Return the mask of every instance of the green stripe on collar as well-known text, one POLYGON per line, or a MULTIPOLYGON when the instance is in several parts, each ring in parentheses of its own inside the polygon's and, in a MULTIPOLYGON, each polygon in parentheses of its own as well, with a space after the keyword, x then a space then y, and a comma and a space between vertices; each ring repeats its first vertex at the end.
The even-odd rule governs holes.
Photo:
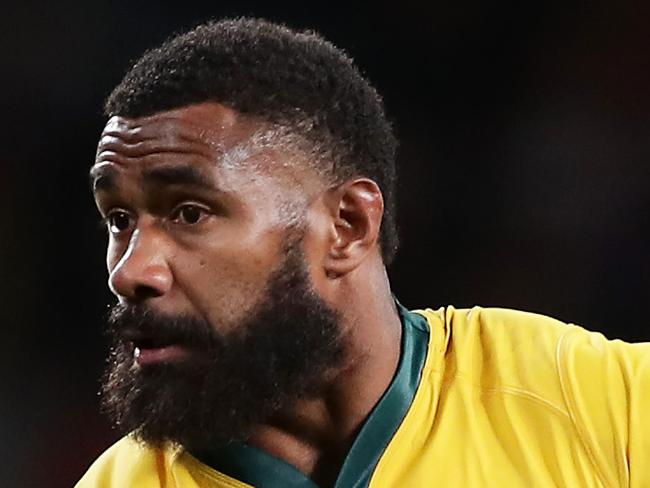
MULTIPOLYGON (((418 314, 410 312, 397 302, 397 306, 403 329, 400 358, 396 373, 390 385, 367 419, 352 446, 343 465, 334 488, 363 488, 367 487, 378 462, 403 420, 410 407, 420 382, 422 369, 426 359, 429 337, 429 329, 425 318, 418 314)), ((223 448, 195 453, 196 457, 213 468, 229 476, 259 488, 318 488, 316 484, 292 465, 257 448, 241 443, 232 443, 223 448)))
POLYGON ((204 451, 195 453, 195 457, 220 472, 258 488, 319 488, 315 483, 292 465, 262 450, 240 442, 233 442, 222 448, 216 449, 208 452, 204 451))
POLYGON ((398 310, 403 327, 400 361, 394 379, 364 424, 347 457, 336 483, 336 488, 358 488, 367 487, 378 462, 403 420, 410 407, 421 380, 421 374, 426 358, 428 348, 429 332, 428 324, 423 316, 408 311, 397 302, 398 310))

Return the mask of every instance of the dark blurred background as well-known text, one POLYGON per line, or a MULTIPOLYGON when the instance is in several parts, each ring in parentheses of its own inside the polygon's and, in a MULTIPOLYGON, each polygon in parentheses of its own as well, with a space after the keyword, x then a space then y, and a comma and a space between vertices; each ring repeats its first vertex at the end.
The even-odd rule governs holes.
POLYGON ((2 128, 0 132, 0 319, 1 324, 0 441, 2 487, 70 487, 115 436, 98 412, 97 379, 103 367, 106 346, 99 330, 109 301, 103 257, 105 242, 88 188, 87 174, 103 122, 101 103, 134 58, 169 35, 206 19, 231 15, 255 15, 318 31, 350 53, 382 94, 401 141, 399 158, 402 248, 391 274, 395 292, 407 306, 502 306, 543 313, 630 341, 650 340, 647 310, 650 296, 648 213, 650 209, 650 38, 648 2, 627 0, 589 1, 496 1, 391 2, 341 6, 333 3, 104 1, 76 1, 3 3, 0 28, 2 128))

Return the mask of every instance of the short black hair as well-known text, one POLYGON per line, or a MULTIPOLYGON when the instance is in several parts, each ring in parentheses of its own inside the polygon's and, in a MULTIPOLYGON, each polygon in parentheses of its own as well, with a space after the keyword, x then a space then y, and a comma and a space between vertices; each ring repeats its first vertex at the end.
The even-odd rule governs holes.
POLYGON ((350 56, 313 31, 298 31, 262 19, 237 18, 209 22, 198 26, 188 32, 173 36, 158 47, 147 52, 137 61, 110 95, 105 103, 105 114, 134 118, 202 102, 215 101, 242 113, 272 124, 281 124, 302 134, 309 143, 325 149, 329 155, 332 176, 341 182, 352 176, 365 176, 374 180, 381 189, 386 204, 379 238, 384 264, 390 264, 398 247, 395 202, 396 173, 395 162, 397 142, 384 110, 382 99, 354 64, 350 56))

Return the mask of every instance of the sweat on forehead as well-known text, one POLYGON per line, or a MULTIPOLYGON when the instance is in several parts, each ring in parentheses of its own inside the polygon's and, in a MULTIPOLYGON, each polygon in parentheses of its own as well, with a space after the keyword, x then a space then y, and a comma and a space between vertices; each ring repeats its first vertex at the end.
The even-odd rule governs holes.
POLYGON ((225 169, 234 169, 246 165, 259 172, 268 172, 289 175, 297 185, 307 173, 317 174, 326 181, 331 181, 333 171, 332 154, 325 148, 307 141, 295 128, 276 123, 269 123, 237 112, 215 102, 206 102, 136 118, 113 116, 108 120, 98 145, 96 164, 111 162, 119 164, 134 158, 145 158, 149 161, 162 158, 172 159, 175 154, 190 155, 210 159, 225 169))
POLYGON ((314 167, 324 168, 323 164, 316 164, 317 155, 307 153, 311 146, 290 130, 277 124, 270 124, 245 116, 216 103, 208 102, 136 118, 115 116, 109 119, 98 146, 96 163, 91 171, 91 186, 94 192, 115 190, 121 186, 121 174, 124 170, 131 175, 131 182, 155 186, 183 185, 194 188, 217 189, 221 192, 246 190, 257 193, 256 186, 269 184, 278 188, 272 199, 281 205, 282 215, 290 220, 296 220, 296 208, 305 206, 314 195, 329 185, 329 178, 324 178, 314 167))
POLYGON ((215 150, 224 149, 228 146, 229 139, 245 136, 251 130, 248 124, 243 123, 234 111, 216 103, 204 103, 162 112, 147 116, 135 118, 129 118, 117 115, 113 116, 108 120, 102 133, 98 148, 98 155, 103 149, 110 150, 117 143, 121 143, 123 149, 136 151, 140 149, 145 150, 159 146, 164 149, 164 145, 200 143, 215 150))

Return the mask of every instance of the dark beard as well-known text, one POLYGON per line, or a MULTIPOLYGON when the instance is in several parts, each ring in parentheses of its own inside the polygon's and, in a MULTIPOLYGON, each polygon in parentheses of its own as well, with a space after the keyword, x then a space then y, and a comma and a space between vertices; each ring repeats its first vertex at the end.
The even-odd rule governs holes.
POLYGON ((111 311, 108 322, 108 331, 112 341, 111 353, 102 386, 102 406, 121 433, 132 432, 138 440, 157 446, 169 441, 188 447, 200 448, 222 444, 232 440, 245 440, 252 426, 266 422, 279 412, 286 412, 300 399, 310 397, 323 387, 327 376, 343 363, 344 351, 338 314, 313 291, 305 262, 297 242, 288 248, 285 261, 271 276, 267 284, 267 299, 256 307, 246 321, 227 334, 217 334, 210 324, 192 318, 163 316, 142 305, 117 305, 111 311), (155 331, 156 335, 187 345, 197 352, 196 359, 141 367, 135 364, 132 346, 125 337, 125 331, 149 331, 155 331))

